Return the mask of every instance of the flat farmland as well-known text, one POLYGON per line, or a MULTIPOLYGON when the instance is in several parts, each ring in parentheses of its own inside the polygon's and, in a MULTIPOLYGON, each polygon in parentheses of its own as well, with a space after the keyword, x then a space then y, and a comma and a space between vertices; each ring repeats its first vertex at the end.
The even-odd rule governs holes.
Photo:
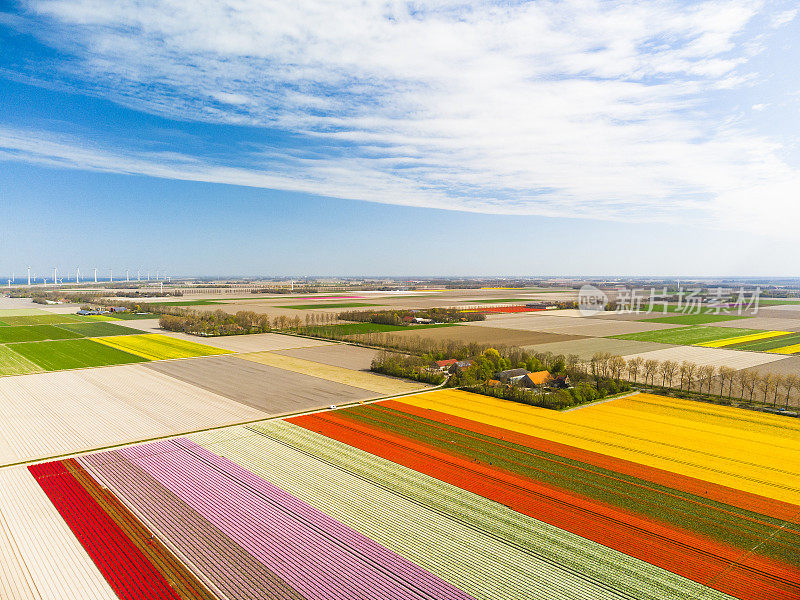
POLYGON ((380 304, 365 303, 359 302, 352 302, 350 303, 328 303, 304 304, 282 305, 282 307, 298 310, 327 309, 336 309, 336 310, 352 308, 361 308, 381 306, 380 304))
POLYGON ((38 341, 67 339, 85 337, 80 334, 52 325, 32 325, 28 326, 16 326, 0 327, 0 344, 20 342, 38 341))
POLYGON ((619 339, 654 342, 681 345, 697 344, 730 338, 764 333, 760 330, 741 328, 722 328, 710 326, 691 326, 676 329, 628 334, 624 335, 614 336, 619 339))
POLYGON ((95 337, 125 335, 142 334, 146 332, 131 327, 127 327, 109 322, 99 322, 95 323, 85 323, 63 324, 59 325, 58 328, 74 333, 82 337, 95 337))
POLYGON ((536 351, 567 355, 574 354, 585 360, 590 359, 595 353, 609 353, 615 355, 624 356, 666 348, 671 346, 664 344, 650 342, 623 340, 611 338, 586 338, 577 340, 542 344, 528 347, 527 349, 536 351))
POLYGON ((27 316, 6 316, 2 317, 2 321, 9 326, 70 323, 76 323, 85 321, 86 320, 76 315, 63 315, 44 313, 42 314, 27 316))
POLYGON ((21 355, 45 370, 59 370, 124 364, 142 362, 145 358, 111 347, 96 342, 92 339, 69 339, 67 340, 19 343, 14 345, 14 351, 21 355))
POLYGON ((109 600, 118 598, 62 517, 25 467, 15 467, 0 470, 0 575, 0 596, 5 600, 109 600))
POLYGON ((23 356, 15 352, 11 347, 0 345, 0 376, 13 375, 17 375, 42 371, 42 368, 23 356))
POLYGON ((368 372, 358 371, 335 366, 318 363, 302 359, 269 352, 259 352, 255 353, 239 354, 236 358, 257 363, 338 383, 367 390, 375 394, 386 395, 414 392, 428 387, 427 385, 368 372))
POLYGON ((329 345, 330 342, 296 336, 271 333, 231 336, 203 337, 190 336, 194 339, 201 340, 203 344, 236 352, 254 352, 280 350, 309 347, 324 346, 329 345))
POLYGON ((732 321, 750 318, 746 316, 703 314, 690 314, 688 315, 683 315, 667 317, 660 317, 648 319, 647 322, 654 322, 679 325, 696 325, 732 321))
MULTIPOLYGON (((388 335, 409 339, 415 338, 438 341, 453 340, 462 343, 471 343, 488 344, 504 346, 524 346, 580 339, 584 336, 521 330, 505 329, 498 327, 487 327, 459 326, 418 330, 409 330, 393 332, 388 335)), ((350 338, 356 341, 369 341, 367 335, 355 335, 350 338)))
POLYGON ((740 322, 732 321, 715 323, 714 326, 719 327, 740 327, 745 326, 748 328, 764 330, 783 330, 800 332, 800 319, 792 318, 783 318, 760 316, 756 316, 740 322))
POLYGON ((0 465, 59 455, 101 447, 251 420, 265 417, 266 413, 139 365, 126 365, 105 368, 35 374, 0 378, 0 465))
POLYGON ((376 393, 356 387, 330 381, 320 378, 230 356, 201 358, 179 361, 149 363, 145 367, 272 415, 284 414, 372 398, 376 393))
POLYGON ((530 331, 538 331, 550 333, 596 337, 604 337, 608 336, 668 329, 675 326, 673 325, 645 322, 605 320, 596 318, 561 316, 553 316, 543 313, 507 316, 496 319, 491 318, 481 322, 469 323, 470 327, 500 327, 511 330, 530 331))
POLYGON ((766 339, 742 341, 725 347, 733 349, 766 352, 778 352, 795 345, 800 344, 800 333, 771 337, 766 339))
POLYGON ((660 361, 670 360, 680 362, 687 361, 695 363, 700 366, 710 365, 717 367, 725 366, 737 369, 743 369, 781 360, 783 356, 772 354, 731 350, 724 348, 708 348, 696 346, 676 346, 657 350, 629 355, 628 359, 639 356, 645 360, 652 359, 660 361))
POLYGON ((335 344, 315 347, 283 350, 274 353, 282 355, 338 367, 354 370, 369 370, 373 359, 378 355, 379 351, 348 344, 335 344))
POLYGON ((146 360, 158 360, 206 356, 231 353, 231 351, 158 334, 147 334, 143 335, 128 335, 98 338, 92 340, 114 349, 132 354, 146 360))

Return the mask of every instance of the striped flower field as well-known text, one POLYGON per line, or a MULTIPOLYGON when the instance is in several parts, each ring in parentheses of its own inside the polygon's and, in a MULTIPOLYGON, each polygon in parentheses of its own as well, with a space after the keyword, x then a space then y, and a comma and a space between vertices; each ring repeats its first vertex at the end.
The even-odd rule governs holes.
POLYGON ((800 505, 797 498, 800 427, 791 419, 641 394, 563 414, 455 391, 437 391, 343 409, 217 430, 31 466, 29 470, 119 598, 464 599, 655 599, 800 598, 800 505))

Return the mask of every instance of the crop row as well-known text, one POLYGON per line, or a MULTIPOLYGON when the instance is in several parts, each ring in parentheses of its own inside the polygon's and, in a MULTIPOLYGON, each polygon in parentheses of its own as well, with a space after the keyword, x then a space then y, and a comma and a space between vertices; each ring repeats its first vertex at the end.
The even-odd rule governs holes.
MULTIPOLYGON (((320 599, 341 598, 421 599, 430 598, 467 599, 468 595, 301 501, 249 471, 187 440, 173 440, 117 450, 85 459, 92 469, 113 487, 126 482, 103 465, 131 464, 148 477, 139 480, 139 487, 151 490, 154 481, 219 532, 249 554, 289 587, 289 592, 274 597, 298 597, 320 599)), ((162 513, 166 508, 141 503, 134 498, 122 494, 150 519, 153 512, 162 513)), ((234 563, 227 577, 238 578, 238 566, 234 563)), ((176 526, 185 528, 187 524, 178 522, 176 526)))
POLYGON ((455 390, 431 392, 403 398, 404 403, 449 414, 660 469, 800 506, 800 455, 797 451, 797 439, 800 423, 779 416, 751 413, 728 407, 721 407, 646 394, 638 394, 611 402, 584 407, 579 410, 562 413, 455 390))
POLYGON ((277 443, 268 444, 249 438, 240 442, 219 439, 223 434, 209 433, 193 437, 249 467, 268 471, 266 477, 280 477, 281 486, 314 503, 400 554, 412 556, 414 561, 479 597, 499 599, 513 597, 538 598, 584 597, 601 598, 724 598, 722 593, 549 524, 415 470, 288 423, 274 422, 249 426, 253 430, 277 443), (288 458, 293 462, 276 461, 264 464, 263 454, 288 458), (278 469, 283 464, 304 466, 302 470, 278 469), (357 510, 367 502, 366 510, 357 510))
POLYGON ((506 505, 514 509, 686 577, 741 598, 761 598, 765 594, 775 597, 800 597, 800 573, 793 567, 761 557, 749 556, 727 545, 682 529, 667 526, 639 515, 615 508, 568 490, 548 486, 491 465, 485 465, 451 453, 449 445, 442 447, 423 444, 404 436, 358 423, 334 413, 316 414, 288 419, 293 423, 435 477, 506 505), (719 577, 727 571, 732 577, 719 577))

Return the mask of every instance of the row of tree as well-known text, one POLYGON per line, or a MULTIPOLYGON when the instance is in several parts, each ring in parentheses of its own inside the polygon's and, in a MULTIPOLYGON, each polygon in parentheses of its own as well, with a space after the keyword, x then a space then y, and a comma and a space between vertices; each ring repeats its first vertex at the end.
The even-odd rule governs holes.
POLYGON ((727 399, 737 398, 751 403, 756 401, 775 406, 779 404, 789 405, 793 392, 800 391, 800 376, 793 374, 784 375, 747 369, 737 370, 727 366, 698 365, 689 361, 658 360, 635 357, 629 359, 606 353, 596 353, 585 366, 593 373, 619 380, 625 380, 650 386, 716 396, 727 399))
POLYGON ((338 314, 338 319, 343 321, 362 322, 390 325, 404 325, 410 320, 415 318, 428 319, 438 323, 453 323, 477 321, 482 321, 486 319, 486 315, 481 312, 465 312, 457 308, 429 308, 431 309, 398 310, 361 310, 345 311, 338 314))

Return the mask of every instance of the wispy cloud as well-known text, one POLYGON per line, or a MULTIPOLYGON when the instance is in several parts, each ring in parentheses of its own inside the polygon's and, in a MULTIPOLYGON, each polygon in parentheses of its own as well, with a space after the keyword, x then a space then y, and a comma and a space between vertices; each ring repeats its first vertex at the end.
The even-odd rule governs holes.
MULTIPOLYGON (((703 221, 738 227, 764 227, 763 219, 752 219, 746 198, 758 195, 761 208, 797 211, 788 194, 799 175, 781 159, 781 149, 773 140, 743 128, 734 114, 721 113, 712 102, 714 95, 749 83, 748 61, 760 46, 746 30, 766 10, 762 2, 744 0, 681 2, 546 1, 529 3, 399 2, 232 2, 180 0, 143 4, 129 0, 31 0, 26 15, 41 21, 38 36, 73 57, 54 72, 41 72, 127 106, 177 119, 267 127, 302 136, 302 143, 266 149, 233 147, 224 164, 198 155, 163 159, 130 148, 85 150, 81 139, 53 138, 52 134, 6 130, 0 137, 8 157, 72 166, 301 191, 370 201, 496 213, 554 215, 623 220, 703 221)), ((786 12, 763 27, 780 26, 795 17, 786 12)))

